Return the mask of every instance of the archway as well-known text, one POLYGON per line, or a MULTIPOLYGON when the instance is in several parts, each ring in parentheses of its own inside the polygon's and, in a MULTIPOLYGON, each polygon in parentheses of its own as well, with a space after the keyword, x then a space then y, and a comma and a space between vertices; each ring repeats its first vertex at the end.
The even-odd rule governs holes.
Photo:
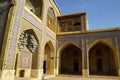
POLYGON ((82 54, 80 49, 74 45, 72 44, 69 45, 62 50, 60 54, 60 74, 70 74, 75 75, 78 74, 76 75, 80 74, 81 76, 82 72, 82 54))
POLYGON ((25 70, 20 70, 19 75, 20 77, 24 77, 25 73, 25 70))
POLYGON ((18 65, 20 66, 15 66, 15 68, 16 72, 22 73, 21 72, 21 71, 19 70, 24 69, 25 74, 26 73, 23 77, 30 76, 34 77, 35 75, 35 70, 37 69, 37 65, 38 51, 38 40, 35 33, 32 29, 28 29, 30 30, 26 30, 21 33, 19 39, 18 44, 18 48, 19 62, 17 60, 17 55, 16 58, 16 64, 14 65, 18 65))
POLYGON ((49 42, 45 45, 44 56, 43 69, 43 73, 46 74, 54 74, 54 55, 55 57, 54 52, 54 46, 53 48, 52 42, 49 42))
POLYGON ((90 75, 116 75, 117 74, 116 69, 115 62, 115 58, 114 54, 115 54, 113 50, 108 46, 100 42, 98 43, 91 48, 89 52, 89 69, 90 75))

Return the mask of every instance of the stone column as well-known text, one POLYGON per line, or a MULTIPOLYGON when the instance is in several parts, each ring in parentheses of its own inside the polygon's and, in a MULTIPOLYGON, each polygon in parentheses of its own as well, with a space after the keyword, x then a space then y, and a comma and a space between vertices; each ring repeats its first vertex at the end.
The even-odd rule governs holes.
POLYGON ((82 75, 85 77, 89 76, 89 69, 88 66, 89 68, 88 62, 87 49, 87 48, 86 44, 87 46, 86 42, 86 38, 83 38, 82 41, 82 75))
MULTIPOLYGON (((44 55, 44 40, 45 42, 44 37, 41 37, 42 39, 39 45, 40 45, 39 47, 39 51, 38 55, 39 53, 38 62, 37 71, 38 69, 37 73, 37 76, 36 77, 41 80, 42 80, 43 74, 43 67, 44 55)), ((45 36, 43 32, 42 35, 43 36, 45 36)))
POLYGON ((57 54, 58 50, 58 46, 57 48, 58 42, 56 39, 56 43, 55 54, 55 70, 53 71, 55 71, 54 75, 58 75, 58 62, 59 64, 58 59, 58 52, 57 54))
POLYGON ((57 54, 56 49, 57 49, 55 44, 54 56, 54 75, 56 75, 57 66, 56 65, 57 61, 56 60, 57 54))
POLYGON ((118 58, 117 63, 118 61, 117 65, 118 63, 118 71, 117 69, 118 73, 118 76, 120 76, 120 37, 118 36, 116 37, 115 38, 116 42, 117 54, 117 60, 118 58))
POLYGON ((60 56, 59 53, 60 55, 59 51, 57 51, 56 62, 56 74, 54 75, 59 75, 60 71, 60 62, 61 64, 60 60, 60 56))

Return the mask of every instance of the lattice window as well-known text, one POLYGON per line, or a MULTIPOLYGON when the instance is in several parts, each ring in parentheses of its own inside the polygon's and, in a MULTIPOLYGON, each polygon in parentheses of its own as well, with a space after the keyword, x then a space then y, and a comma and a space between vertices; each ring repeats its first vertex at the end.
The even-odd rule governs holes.
POLYGON ((75 23, 74 24, 75 31, 80 31, 80 22, 77 22, 75 23))
POLYGON ((33 52, 37 49, 38 45, 38 43, 34 35, 29 32, 25 31, 20 35, 19 40, 18 47, 20 51, 23 50, 24 47, 26 47, 32 52, 33 52))

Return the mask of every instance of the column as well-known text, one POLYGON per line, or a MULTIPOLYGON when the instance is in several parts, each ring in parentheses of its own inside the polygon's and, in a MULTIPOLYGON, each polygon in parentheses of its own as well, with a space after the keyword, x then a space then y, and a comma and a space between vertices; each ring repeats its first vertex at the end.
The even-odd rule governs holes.
POLYGON ((116 60, 118 63, 117 62, 118 66, 118 71, 117 69, 118 73, 118 76, 120 76, 120 37, 118 36, 116 37, 115 38, 116 42, 117 54, 117 60, 116 60))
MULTIPOLYGON (((37 76, 36 77, 41 80, 43 77, 43 68, 44 56, 44 37, 40 37, 42 38, 42 39, 40 43, 42 43, 38 45, 40 45, 39 48, 38 57, 39 55, 38 60, 37 70, 36 73, 37 71, 37 76)), ((44 35, 42 32, 42 36, 44 35)))
POLYGON ((87 54, 88 56, 87 52, 87 48, 86 44, 87 46, 86 42, 86 38, 83 38, 82 41, 82 75, 85 77, 89 76, 89 68, 88 61, 88 57, 87 54))

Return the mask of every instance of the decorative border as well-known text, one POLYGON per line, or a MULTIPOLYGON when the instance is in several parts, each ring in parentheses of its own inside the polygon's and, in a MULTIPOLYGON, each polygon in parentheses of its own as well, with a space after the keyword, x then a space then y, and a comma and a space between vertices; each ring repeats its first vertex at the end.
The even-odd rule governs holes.
POLYGON ((14 64, 15 51, 16 43, 15 43, 17 39, 17 36, 19 28, 20 21, 23 8, 24 2, 24 0, 19 0, 18 4, 19 2, 17 9, 18 7, 15 17, 16 15, 13 29, 12 38, 12 40, 10 44, 10 51, 8 55, 7 68, 8 69, 12 69, 14 64))
POLYGON ((82 39, 78 39, 74 40, 75 39, 71 40, 58 40, 58 44, 57 49, 58 49, 62 46, 63 46, 67 43, 71 43, 72 44, 73 43, 74 44, 82 50, 82 39))
POLYGON ((31 15, 30 16, 29 12, 26 11, 26 10, 24 10, 25 12, 24 13, 24 18, 30 22, 34 25, 41 30, 43 29, 42 24, 31 15))
POLYGON ((86 38, 99 37, 100 39, 100 37, 113 36, 119 36, 120 35, 120 31, 112 31, 108 32, 102 32, 90 33, 78 34, 70 35, 72 34, 64 35, 59 35, 57 38, 59 39, 57 40, 62 39, 64 38, 64 39, 77 38, 77 39, 80 38, 86 38))

